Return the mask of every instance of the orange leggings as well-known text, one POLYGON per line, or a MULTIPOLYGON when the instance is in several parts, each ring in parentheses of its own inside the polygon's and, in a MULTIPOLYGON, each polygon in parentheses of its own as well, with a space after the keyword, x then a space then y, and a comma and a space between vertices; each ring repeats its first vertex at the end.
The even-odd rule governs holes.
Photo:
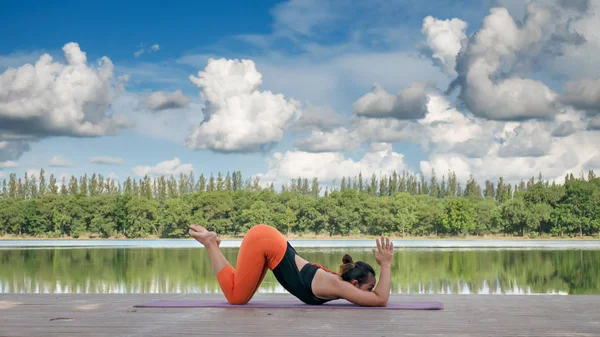
POLYGON ((264 278, 268 269, 273 270, 281 261, 286 253, 287 245, 287 240, 276 228, 262 224, 254 226, 247 232, 242 241, 238 254, 235 269, 230 265, 222 269, 217 275, 217 279, 222 290, 228 302, 232 304, 245 304, 253 297, 264 278))

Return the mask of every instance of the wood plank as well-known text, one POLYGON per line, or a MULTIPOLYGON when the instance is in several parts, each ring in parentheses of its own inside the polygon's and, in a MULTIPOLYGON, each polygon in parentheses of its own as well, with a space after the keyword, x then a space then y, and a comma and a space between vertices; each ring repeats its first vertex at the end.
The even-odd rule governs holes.
MULTIPOLYGON (((289 309, 165 308, 133 308, 133 305, 158 299, 176 299, 223 298, 221 294, 1 294, 0 299, 0 336, 200 336, 313 336, 317 335, 352 336, 413 336, 417 335, 438 336, 600 336, 600 295, 568 296, 544 295, 537 296, 517 295, 392 295, 392 300, 438 300, 444 303, 445 309, 441 311, 340 310, 289 309)), ((274 301, 289 300, 291 296, 286 294, 257 294, 255 298, 274 301)))

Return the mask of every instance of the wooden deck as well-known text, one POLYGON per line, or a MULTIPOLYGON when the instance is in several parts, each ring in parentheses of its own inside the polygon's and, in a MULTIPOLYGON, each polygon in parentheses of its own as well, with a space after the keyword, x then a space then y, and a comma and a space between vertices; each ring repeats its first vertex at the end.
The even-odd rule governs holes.
MULTIPOLYGON (((68 294, 0 294, 0 336, 225 336, 417 336, 600 336, 600 296, 434 295, 392 295, 393 300, 438 300, 444 302, 445 309, 441 311, 344 310, 188 308, 159 309, 155 308, 134 308, 133 305, 158 299, 224 298, 219 294, 112 294, 108 295, 68 294)), ((257 294, 255 298, 274 300, 289 299, 288 294, 257 294)))

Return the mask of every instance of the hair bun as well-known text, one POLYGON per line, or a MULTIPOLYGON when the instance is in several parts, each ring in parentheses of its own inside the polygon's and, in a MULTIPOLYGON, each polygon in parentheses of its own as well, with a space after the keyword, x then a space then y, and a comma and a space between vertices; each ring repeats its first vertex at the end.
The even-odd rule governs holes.
POLYGON ((352 258, 349 254, 345 254, 343 257, 342 261, 344 264, 347 263, 353 263, 353 259, 352 258))

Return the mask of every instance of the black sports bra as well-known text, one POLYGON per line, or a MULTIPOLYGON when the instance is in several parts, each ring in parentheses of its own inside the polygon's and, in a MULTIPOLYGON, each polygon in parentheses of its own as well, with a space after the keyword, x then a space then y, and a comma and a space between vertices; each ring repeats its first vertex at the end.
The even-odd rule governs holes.
POLYGON ((321 267, 315 264, 307 263, 299 271, 295 259, 296 251, 289 243, 285 254, 282 260, 272 271, 278 281, 286 290, 306 304, 313 305, 319 305, 331 300, 323 299, 316 297, 312 291, 312 281, 317 271, 321 267))

